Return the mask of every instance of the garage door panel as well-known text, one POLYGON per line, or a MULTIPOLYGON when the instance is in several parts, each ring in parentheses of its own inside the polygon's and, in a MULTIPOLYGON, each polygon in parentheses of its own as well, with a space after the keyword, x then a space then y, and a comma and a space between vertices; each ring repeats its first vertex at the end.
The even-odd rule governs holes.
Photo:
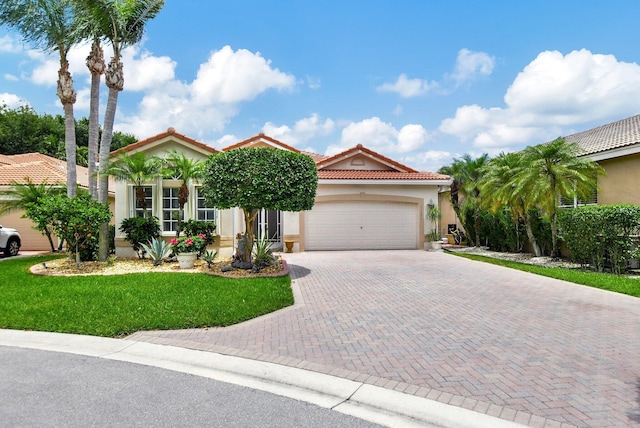
POLYGON ((410 203, 361 201, 317 202, 312 211, 305 213, 305 249, 310 250, 345 250, 368 249, 417 249, 418 219, 418 205, 410 203))

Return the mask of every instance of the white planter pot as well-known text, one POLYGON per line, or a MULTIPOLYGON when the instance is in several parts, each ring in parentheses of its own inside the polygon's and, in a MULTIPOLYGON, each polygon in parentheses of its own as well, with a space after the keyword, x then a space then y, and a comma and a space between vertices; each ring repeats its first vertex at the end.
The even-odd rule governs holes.
POLYGON ((432 249, 437 250, 441 250, 442 248, 442 241, 432 241, 431 244, 432 249))
POLYGON ((179 253, 178 255, 177 253, 177 258, 180 268, 183 269, 193 268, 194 266, 195 261, 197 258, 197 253, 179 253))

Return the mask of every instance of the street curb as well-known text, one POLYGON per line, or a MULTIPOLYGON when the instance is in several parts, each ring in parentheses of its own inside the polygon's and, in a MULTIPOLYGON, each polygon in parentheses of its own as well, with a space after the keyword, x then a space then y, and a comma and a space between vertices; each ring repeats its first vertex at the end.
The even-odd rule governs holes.
POLYGON ((0 346, 6 346, 76 354, 151 366, 199 376, 268 392, 331 409, 386 426, 446 427, 474 428, 479 427, 514 428, 523 426, 516 423, 416 396, 329 375, 292 367, 191 349, 126 340, 68 334, 0 329, 0 346))

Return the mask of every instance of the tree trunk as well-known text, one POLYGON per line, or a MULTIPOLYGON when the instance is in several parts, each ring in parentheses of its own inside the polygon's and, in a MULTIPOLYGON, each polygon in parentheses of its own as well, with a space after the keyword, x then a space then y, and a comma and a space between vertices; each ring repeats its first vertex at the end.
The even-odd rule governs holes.
POLYGON ((529 215, 525 213, 524 217, 526 233, 533 250, 535 258, 542 256, 541 250, 534 233, 531 225, 531 221, 529 215))
POLYGON ((73 105, 76 100, 76 93, 73 87, 73 81, 70 72, 68 71, 69 63, 65 60, 61 60, 61 66, 58 73, 57 94, 63 106, 64 112, 65 134, 65 148, 67 168, 66 178, 67 180, 67 197, 75 197, 77 193, 76 149, 75 121, 74 116, 73 105))
POLYGON ((244 218, 245 222, 245 246, 244 251, 242 255, 242 262, 251 262, 251 257, 255 236, 253 231, 256 217, 259 211, 260 210, 251 210, 243 209, 244 218))
MULTIPOLYGON (((105 173, 109 166, 109 156, 117 101, 119 92, 115 90, 110 89, 105 115, 103 131, 100 146, 99 170, 98 197, 98 201, 104 203, 108 203, 108 175, 105 173)), ((99 242, 99 261, 106 261, 109 252, 108 233, 109 224, 105 223, 100 229, 99 242)))
POLYGON ((97 187, 97 162, 99 146, 99 90, 101 76, 104 72, 105 67, 103 53, 99 39, 94 39, 90 54, 87 58, 86 64, 91 74, 91 81, 90 104, 88 144, 88 182, 89 192, 94 200, 98 200, 97 187))
POLYGON ((182 229, 182 223, 184 219, 184 205, 188 202, 189 192, 187 184, 182 184, 180 188, 178 197, 179 211, 179 217, 176 230, 176 237, 179 237, 182 229))

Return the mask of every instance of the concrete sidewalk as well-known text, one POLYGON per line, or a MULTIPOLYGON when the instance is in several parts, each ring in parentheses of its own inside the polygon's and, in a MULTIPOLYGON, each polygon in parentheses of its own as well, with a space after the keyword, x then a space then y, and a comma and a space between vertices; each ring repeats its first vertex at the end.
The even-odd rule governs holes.
MULTIPOLYGON (((213 353, 125 340, 41 332, 29 332, 10 330, 0 330, 0 346, 5 346, 59 352, 146 365, 195 375, 268 392, 306 402, 365 420, 389 426, 418 427, 517 427, 517 424, 427 399, 312 371, 213 353)), ((97 388, 93 401, 100 401, 101 388, 97 388)), ((126 373, 121 374, 126 382, 126 373)))

